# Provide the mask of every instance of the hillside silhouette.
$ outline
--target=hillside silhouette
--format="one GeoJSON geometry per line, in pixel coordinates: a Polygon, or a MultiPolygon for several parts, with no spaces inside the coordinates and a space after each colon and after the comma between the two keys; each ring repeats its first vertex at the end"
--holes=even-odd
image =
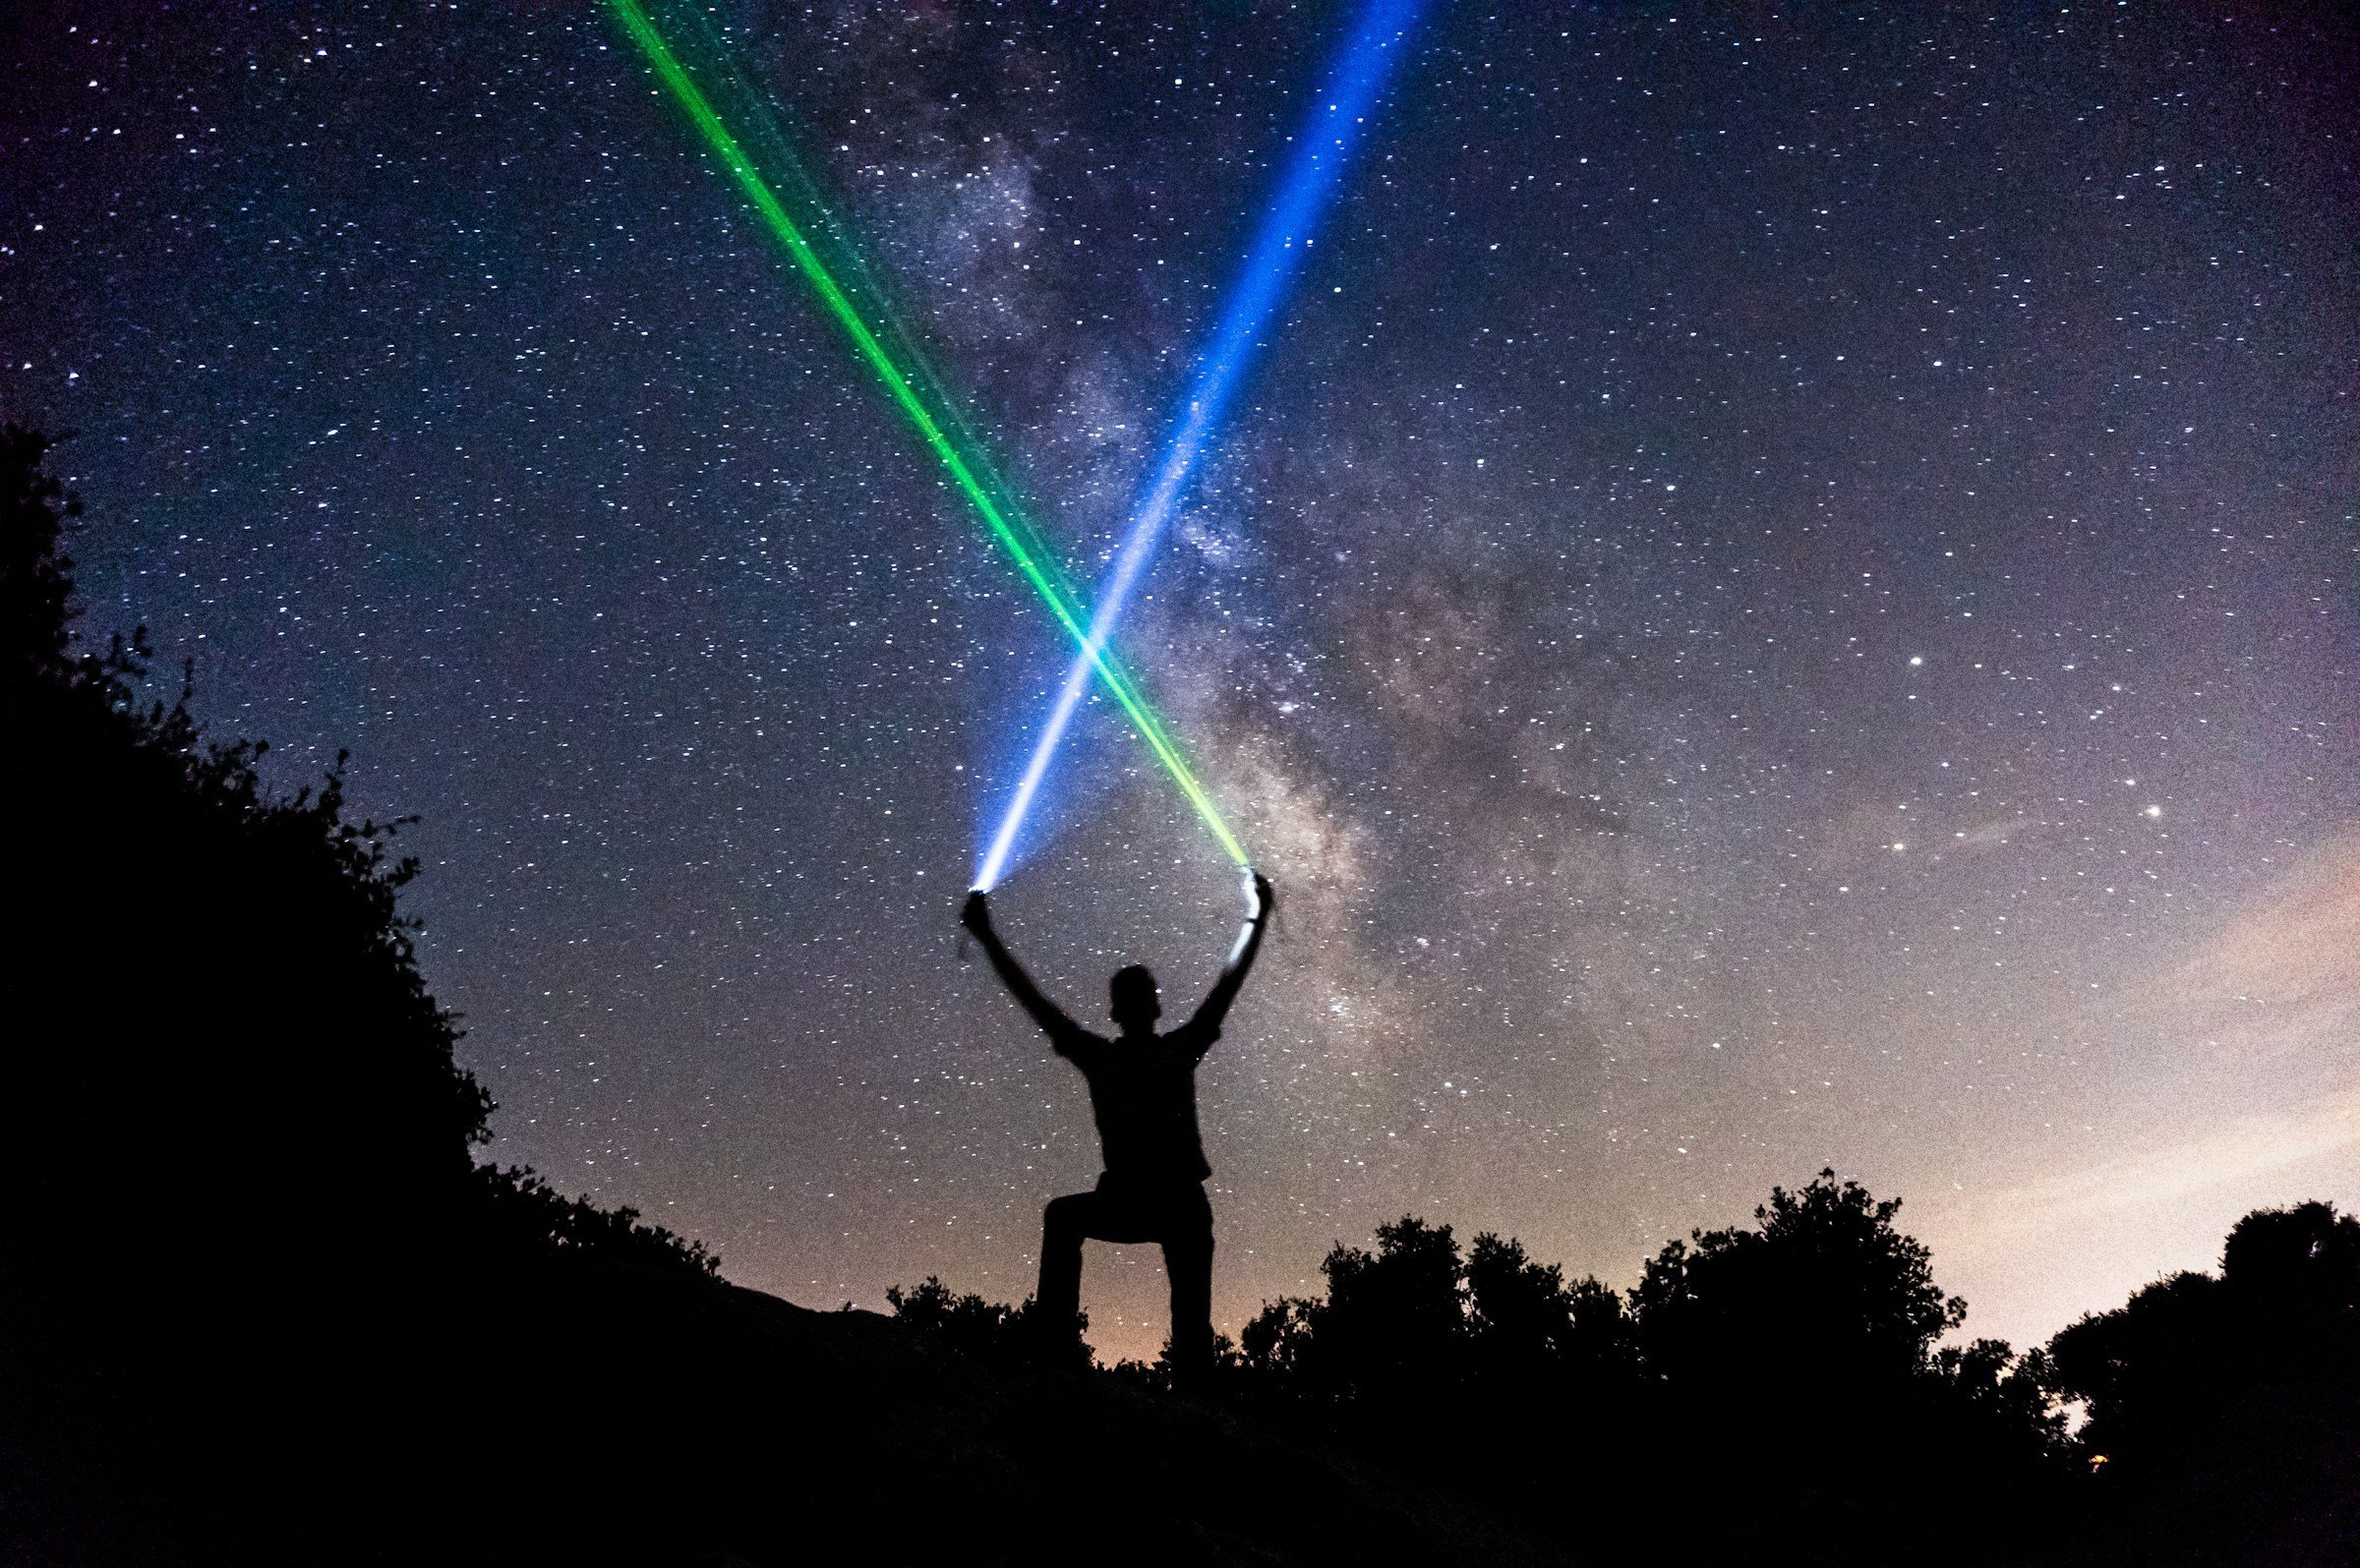
{"type": "Polygon", "coordinates": [[[0,717],[19,767],[12,821],[20,907],[7,952],[8,1035],[0,1054],[0,1157],[12,1221],[0,1257],[0,1562],[64,1563],[2350,1563],[2360,1557],[2360,1221],[2320,1203],[2251,1214],[2229,1234],[2218,1274],[2178,1274],[2023,1355],[1993,1340],[1952,1343],[1966,1316],[1890,1201],[1829,1173],[1770,1195],[1751,1222],[1668,1245],[1622,1293],[1531,1258],[1516,1241],[1405,1216],[1325,1258],[1323,1294],[1268,1304],[1184,1398],[1164,1366],[1042,1365],[1024,1313],[930,1280],[892,1294],[893,1315],[812,1311],[729,1284],[702,1246],[477,1160],[494,1105],[452,1055],[458,1031],[421,975],[397,897],[417,868],[398,854],[398,826],[347,820],[340,769],[291,798],[263,786],[260,745],[207,738],[190,701],[142,701],[146,642],[75,637],[68,499],[42,473],[43,439],[11,427],[0,437],[0,717]]]}

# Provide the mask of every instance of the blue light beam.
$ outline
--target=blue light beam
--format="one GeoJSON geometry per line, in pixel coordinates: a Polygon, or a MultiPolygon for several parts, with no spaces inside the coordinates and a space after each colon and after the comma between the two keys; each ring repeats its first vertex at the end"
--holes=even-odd
{"type": "Polygon", "coordinates": [[[1355,29],[1344,43],[1271,204],[1263,217],[1149,485],[1133,509],[1129,530],[1095,604],[1088,636],[1065,680],[976,874],[974,887],[987,891],[1000,880],[1059,744],[1129,600],[1251,365],[1259,339],[1300,269],[1318,224],[1427,0],[1369,0],[1355,29]]]}

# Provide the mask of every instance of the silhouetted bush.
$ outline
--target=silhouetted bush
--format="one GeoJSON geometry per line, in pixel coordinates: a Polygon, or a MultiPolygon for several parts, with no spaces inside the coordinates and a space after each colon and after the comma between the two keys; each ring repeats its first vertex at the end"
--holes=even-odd
{"type": "Polygon", "coordinates": [[[1289,1367],[1304,1390],[1331,1397],[1421,1405],[1438,1398],[1465,1377],[1468,1338],[1463,1266],[1451,1230],[1408,1217],[1379,1228],[1376,1251],[1337,1245],[1321,1264],[1328,1285],[1328,1298],[1301,1303],[1294,1312],[1300,1326],[1290,1344],[1289,1367]]]}
{"type": "Polygon", "coordinates": [[[484,1239],[496,1249],[519,1256],[538,1254],[546,1258],[589,1257],[606,1266],[625,1268],[669,1278],[702,1281],[717,1276],[720,1261],[702,1242],[685,1239],[663,1227],[643,1224],[637,1210],[626,1205],[605,1209],[582,1197],[564,1198],[529,1168],[499,1169],[487,1166],[476,1172],[483,1208],[479,1223],[484,1239]]]}
{"type": "MultiPolygon", "coordinates": [[[[390,853],[396,825],[345,821],[342,755],[318,789],[274,799],[261,785],[262,742],[208,743],[191,714],[186,680],[178,701],[141,703],[133,683],[146,674],[144,631],[97,654],[74,640],[73,562],[60,549],[60,525],[79,510],[41,470],[44,438],[13,426],[0,433],[0,681],[6,732],[22,763],[16,851],[30,915],[6,959],[16,1023],[4,1062],[6,1121],[0,1159],[43,1239],[63,1247],[92,1224],[120,1249],[150,1226],[136,1266],[150,1273],[166,1258],[243,1280],[332,1271],[351,1262],[349,1244],[550,1248],[709,1276],[716,1265],[701,1246],[553,1191],[530,1172],[476,1170],[469,1149],[488,1137],[489,1094],[453,1061],[456,1022],[429,994],[397,898],[418,864],[390,853]],[[35,998],[50,1003],[55,1030],[30,1030],[35,998]]],[[[38,1248],[8,1254],[21,1267],[38,1248]]]]}
{"type": "MultiPolygon", "coordinates": [[[[1237,1361],[1212,1384],[1217,1398],[1311,1426],[1379,1460],[1448,1479],[1491,1506],[1543,1521],[1562,1516],[1569,1485],[1579,1488],[1584,1539],[1652,1546],[1661,1517],[1701,1497],[1743,1496],[1746,1504],[1686,1520],[1687,1552],[1705,1556],[1808,1540],[1826,1561],[1887,1561],[1916,1527],[1912,1555],[1957,1561],[2028,1540],[2052,1519],[2065,1443],[2041,1353],[2020,1358],[1996,1339],[1937,1349],[1966,1307],[1935,1286],[1926,1249],[1895,1226],[1899,1208],[1825,1171],[1798,1191],[1776,1189],[1750,1228],[1696,1233],[1660,1250],[1628,1297],[1531,1258],[1515,1239],[1480,1234],[1462,1255],[1451,1229],[1409,1216],[1378,1228],[1374,1249],[1337,1244],[1323,1261],[1326,1296],[1271,1301],[1243,1329],[1237,1361]]],[[[927,1281],[904,1314],[986,1341],[1009,1311],[927,1281]]]]}
{"type": "Polygon", "coordinates": [[[416,863],[389,855],[390,826],[343,820],[342,759],[319,788],[282,801],[265,796],[257,770],[262,744],[206,744],[182,700],[141,705],[130,682],[143,673],[144,639],[79,654],[69,638],[71,562],[57,551],[59,520],[70,512],[39,469],[43,440],[12,426],[0,439],[0,600],[22,617],[6,632],[5,726],[19,764],[16,859],[36,901],[9,959],[12,997],[50,999],[63,1028],[16,1034],[6,1061],[8,1123],[0,1157],[42,1220],[77,1230],[95,1206],[118,1244],[166,1247],[187,1201],[237,1213],[239,1227],[204,1239],[206,1255],[280,1227],[316,1237],[399,1226],[461,1201],[491,1102],[450,1055],[456,1028],[425,989],[395,899],[416,863]]]}
{"type": "Polygon", "coordinates": [[[1663,1460],[1702,1488],[1756,1486],[1736,1537],[1761,1540],[1808,1535],[1839,1560],[1875,1560],[1890,1549],[1905,1517],[1929,1530],[1920,1552],[1965,1555],[2031,1539],[2047,1519],[2061,1434],[2034,1358],[2020,1359],[1998,1340],[1937,1352],[1938,1338],[1963,1323],[1967,1305],[1935,1285],[1926,1249],[1895,1224],[1901,1206],[1826,1170],[1800,1191],[1775,1189],[1751,1228],[1693,1233],[1651,1258],[1629,1297],[1646,1393],[1640,1425],[1663,1460]],[[1809,1454],[1810,1464],[1787,1469],[1777,1487],[1758,1487],[1766,1455],[1809,1454]]]}
{"type": "Polygon", "coordinates": [[[73,567],[59,537],[75,506],[42,471],[44,439],[13,426],[0,433],[0,717],[13,765],[10,858],[20,913],[3,956],[9,1024],[0,1051],[0,1179],[10,1199],[11,1234],[0,1251],[0,1439],[57,1461],[80,1452],[144,1475],[171,1510],[225,1530],[244,1486],[281,1487],[290,1515],[399,1481],[418,1435],[464,1417],[495,1378],[479,1342],[498,1291],[546,1261],[708,1281],[715,1265],[701,1247],[551,1191],[528,1173],[477,1169],[492,1100],[453,1058],[456,1022],[428,992],[397,897],[418,867],[392,851],[394,825],[346,820],[342,756],[317,789],[277,798],[261,782],[262,743],[211,743],[192,717],[187,678],[173,703],[140,699],[148,647],[140,633],[91,651],[74,637],[73,567]],[[359,1479],[364,1453],[383,1481],[359,1479]]]}
{"type": "Polygon", "coordinates": [[[2080,1445],[2094,1468],[2108,1530],[2137,1540],[2155,1560],[2349,1561],[2360,1559],[2360,1219],[2314,1202],[2249,1213],[2228,1233],[2218,1275],[2185,1271],[2150,1285],[2112,1311],[2083,1317],[2051,1343],[2056,1390],[2088,1405],[2080,1445]]]}
{"type": "Polygon", "coordinates": [[[1838,1183],[1830,1169],[1797,1193],[1774,1188],[1769,1203],[1755,1210],[1756,1228],[1694,1232],[1688,1242],[1672,1242],[1649,1263],[1631,1296],[1649,1374],[1678,1384],[1765,1377],[1783,1393],[1798,1385],[1836,1383],[1850,1386],[1907,1375],[1922,1365],[1936,1337],[1964,1320],[1966,1303],[1945,1296],[1932,1281],[1927,1249],[1893,1226],[1899,1200],[1876,1201],[1858,1183],[1838,1183]]]}
{"type": "Polygon", "coordinates": [[[932,1275],[908,1291],[898,1286],[889,1288],[886,1296],[897,1319],[919,1331],[936,1336],[957,1351],[1002,1366],[1030,1365],[1034,1347],[1030,1318],[1031,1301],[1017,1307],[990,1303],[976,1293],[956,1293],[932,1275]]]}

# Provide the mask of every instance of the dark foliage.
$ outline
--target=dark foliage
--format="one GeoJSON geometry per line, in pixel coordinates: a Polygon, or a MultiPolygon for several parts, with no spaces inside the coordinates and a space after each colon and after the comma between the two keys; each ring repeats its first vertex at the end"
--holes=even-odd
{"type": "Polygon", "coordinates": [[[1775,1188],[1768,1205],[1755,1209],[1756,1228],[1694,1233],[1689,1242],[1672,1242],[1650,1262],[1632,1296],[1650,1373],[1675,1384],[1760,1380],[1776,1395],[1808,1385],[1837,1384],[1847,1390],[1908,1375],[1921,1366],[1935,1338],[1964,1320],[1966,1303],[1944,1295],[1932,1280],[1927,1250],[1893,1225],[1900,1202],[1874,1200],[1858,1183],[1838,1183],[1830,1170],[1797,1193],[1775,1188]]]}
{"type": "MultiPolygon", "coordinates": [[[[40,1219],[65,1219],[102,1191],[116,1214],[177,1222],[137,1198],[171,1193],[238,1214],[247,1236],[285,1229],[316,1234],[358,1219],[375,1231],[454,1202],[473,1178],[468,1146],[484,1137],[489,1098],[452,1061],[453,1023],[427,993],[395,897],[417,867],[389,855],[390,827],[343,820],[341,771],[292,800],[266,799],[256,772],[261,744],[206,744],[182,701],[141,706],[129,681],[144,673],[141,640],[79,656],[69,636],[71,564],[56,549],[61,507],[55,486],[38,473],[42,439],[13,427],[0,438],[0,579],[9,609],[42,621],[9,626],[5,725],[21,764],[15,861],[33,901],[9,960],[12,1007],[29,1019],[36,995],[60,1003],[57,1033],[20,1034],[7,1062],[9,1122],[0,1154],[40,1219]],[[343,1178],[331,1188],[302,1174],[327,1168],[343,1178]],[[207,1179],[191,1192],[182,1177],[201,1168],[207,1179]]],[[[122,1233],[115,1244],[155,1263],[173,1237],[122,1233]]],[[[243,1245],[234,1233],[204,1238],[206,1253],[243,1245]]]]}
{"type": "Polygon", "coordinates": [[[565,1198],[529,1169],[484,1167],[476,1173],[482,1212],[472,1223],[487,1249],[508,1257],[590,1257],[606,1267],[672,1279],[713,1278],[718,1274],[719,1260],[703,1244],[682,1238],[663,1227],[640,1224],[639,1212],[630,1207],[601,1208],[585,1198],[565,1198]]]}
{"type": "Polygon", "coordinates": [[[2181,1273],[2145,1288],[2120,1308],[2081,1319],[2053,1340],[2054,1382],[2061,1393],[2088,1402],[2082,1443],[2091,1459],[2108,1532],[2138,1541],[2158,1560],[2360,1562],[2360,1219],[2316,1202],[2250,1213],[2228,1234],[2218,1274],[2181,1273]]]}
{"type": "Polygon", "coordinates": [[[1329,1287],[1327,1300],[1300,1303],[1294,1308],[1299,1323],[1289,1346],[1291,1368],[1307,1392],[1330,1397],[1421,1407],[1440,1397],[1464,1375],[1467,1339],[1462,1263],[1450,1227],[1432,1228],[1409,1216],[1380,1228],[1376,1252],[1338,1245],[1322,1263],[1329,1287]]]}
{"type": "Polygon", "coordinates": [[[913,1289],[888,1288],[888,1301],[897,1319],[917,1331],[936,1336],[959,1352],[1002,1367],[1026,1366],[1038,1358],[1036,1325],[1031,1321],[1032,1301],[1017,1307],[991,1303],[976,1293],[958,1294],[931,1275],[913,1289]]]}
{"type": "Polygon", "coordinates": [[[1334,1414],[1333,1429],[1394,1452],[1415,1444],[1421,1463],[1454,1475],[1498,1505],[1546,1516],[1577,1475],[1593,1498],[1584,1530],[1636,1547],[1651,1537],[1664,1513],[1695,1496],[1747,1495],[1745,1508],[1717,1511],[1685,1527],[1696,1550],[1765,1550],[1775,1541],[1810,1540],[1829,1561],[1875,1561],[1892,1549],[1896,1509],[1942,1524],[1916,1548],[1918,1556],[1989,1555],[2029,1541],[2047,1518],[2064,1443],[2041,1380],[2046,1363],[1991,1341],[1937,1352],[1935,1343],[1965,1312],[1933,1284],[1925,1249],[1894,1226],[1899,1206],[1826,1173],[1797,1192],[1777,1189],[1750,1228],[1698,1233],[1653,1257],[1628,1298],[1530,1259],[1515,1240],[1479,1235],[1462,1260],[1449,1230],[1409,1218],[1380,1228],[1375,1252],[1339,1246],[1327,1258],[1328,1298],[1270,1303],[1243,1335],[1245,1383],[1266,1399],[1334,1414]]]}
{"type": "Polygon", "coordinates": [[[139,701],[147,648],[139,635],[90,652],[73,637],[72,563],[59,547],[73,505],[41,471],[43,438],[11,426],[0,436],[0,725],[17,764],[10,859],[18,917],[4,957],[8,1026],[0,1054],[0,1173],[11,1202],[10,1236],[0,1253],[0,1448],[40,1469],[102,1453],[172,1508],[233,1511],[238,1473],[324,1501],[343,1494],[345,1461],[365,1452],[398,1476],[408,1434],[466,1419],[493,1378],[480,1331],[486,1283],[540,1269],[588,1267],[704,1284],[715,1266],[702,1248],[551,1191],[529,1173],[476,1167],[491,1100],[453,1059],[456,1023],[428,993],[396,897],[417,866],[391,852],[393,826],[345,820],[342,760],[315,791],[273,799],[259,778],[262,744],[207,742],[188,704],[139,701]]]}

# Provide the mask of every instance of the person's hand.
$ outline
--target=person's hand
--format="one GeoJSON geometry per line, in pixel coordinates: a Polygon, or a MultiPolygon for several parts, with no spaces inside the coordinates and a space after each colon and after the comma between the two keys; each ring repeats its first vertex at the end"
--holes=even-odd
{"type": "Polygon", "coordinates": [[[1251,873],[1253,889],[1257,905],[1257,917],[1266,918],[1275,907],[1274,887],[1268,877],[1257,871],[1251,873]]]}
{"type": "Polygon", "coordinates": [[[971,891],[965,901],[960,916],[962,925],[980,939],[991,935],[991,923],[986,895],[981,889],[971,891]]]}

